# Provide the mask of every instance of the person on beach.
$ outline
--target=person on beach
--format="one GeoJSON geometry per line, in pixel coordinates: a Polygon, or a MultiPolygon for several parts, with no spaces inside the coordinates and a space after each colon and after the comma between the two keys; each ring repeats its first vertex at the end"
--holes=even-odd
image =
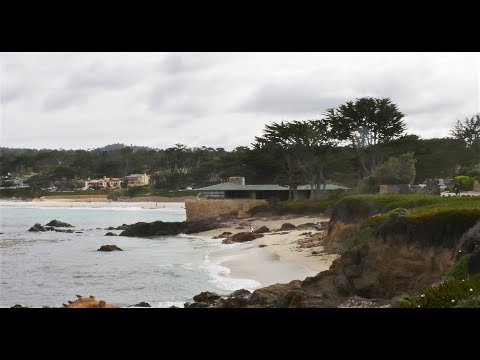
{"type": "Polygon", "coordinates": [[[455,184],[453,188],[456,196],[459,196],[460,194],[460,186],[459,184],[455,184]]]}
{"type": "Polygon", "coordinates": [[[321,225],[318,221],[314,226],[315,230],[319,231],[321,229],[321,225]]]}
{"type": "Polygon", "coordinates": [[[250,225],[250,230],[253,234],[254,230],[252,226],[251,227],[250,225]]]}

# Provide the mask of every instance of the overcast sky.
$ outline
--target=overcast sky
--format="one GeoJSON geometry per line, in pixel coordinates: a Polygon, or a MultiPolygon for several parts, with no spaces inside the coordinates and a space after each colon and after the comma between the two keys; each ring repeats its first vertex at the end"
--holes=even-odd
{"type": "Polygon", "coordinates": [[[390,97],[404,114],[409,133],[415,133],[424,138],[446,136],[455,121],[480,112],[480,53],[0,53],[0,99],[1,146],[39,148],[92,148],[114,143],[121,143],[165,148],[181,143],[191,146],[223,147],[229,151],[237,146],[248,146],[261,134],[265,123],[287,120],[303,120],[319,118],[323,110],[363,96],[390,97]]]}

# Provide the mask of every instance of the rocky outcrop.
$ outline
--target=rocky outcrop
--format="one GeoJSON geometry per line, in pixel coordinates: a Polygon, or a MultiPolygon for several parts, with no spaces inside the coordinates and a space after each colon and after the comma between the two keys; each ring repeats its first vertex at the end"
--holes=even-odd
{"type": "Polygon", "coordinates": [[[131,307],[151,307],[151,305],[149,303],[145,302],[140,302],[140,303],[128,306],[131,307]]]}
{"type": "Polygon", "coordinates": [[[264,236],[263,234],[258,234],[251,232],[241,232],[229,237],[222,241],[223,244],[230,244],[234,243],[251,241],[264,236]]]}
{"type": "Polygon", "coordinates": [[[187,302],[184,305],[185,308],[236,308],[247,307],[248,301],[251,296],[251,292],[245,289],[241,289],[235,291],[227,296],[221,296],[215,293],[207,291],[208,292],[203,292],[193,297],[194,303],[187,302]]]}
{"type": "Polygon", "coordinates": [[[193,300],[196,302],[200,302],[209,303],[214,301],[220,298],[220,297],[221,296],[214,292],[206,291],[207,292],[203,292],[193,297],[193,300]]]}
{"type": "Polygon", "coordinates": [[[270,229],[268,227],[264,226],[261,227],[253,232],[257,234],[261,233],[265,233],[270,232],[270,229]]]}
{"type": "Polygon", "coordinates": [[[296,229],[296,226],[290,223],[284,223],[279,230],[279,231],[294,230],[296,229]]]}
{"type": "Polygon", "coordinates": [[[31,227],[28,231],[33,232],[42,232],[47,231],[40,223],[36,223],[35,225],[31,227]]]}
{"type": "Polygon", "coordinates": [[[87,297],[89,298],[83,297],[79,298],[75,301],[69,301],[68,304],[63,304],[63,308],[121,308],[118,306],[114,306],[116,305],[109,304],[103,300],[97,301],[94,296],[87,297]]]}
{"type": "Polygon", "coordinates": [[[109,226],[110,227],[103,229],[106,230],[126,230],[128,226],[127,224],[123,224],[123,225],[117,227],[109,226]]]}
{"type": "Polygon", "coordinates": [[[468,273],[472,275],[475,274],[480,273],[480,220],[462,236],[457,257],[458,259],[465,255],[470,254],[470,258],[468,259],[467,268],[468,273]]]}
{"type": "Polygon", "coordinates": [[[324,245],[326,253],[338,254],[342,254],[348,250],[352,247],[352,242],[355,236],[360,230],[360,224],[356,223],[346,224],[340,221],[338,221],[332,229],[329,235],[325,238],[324,245]]]}
{"type": "Polygon", "coordinates": [[[228,232],[223,232],[223,233],[217,236],[214,236],[213,239],[227,238],[228,236],[232,235],[232,233],[227,231],[228,232]]]}
{"type": "Polygon", "coordinates": [[[73,226],[67,223],[56,220],[53,220],[46,224],[46,226],[59,227],[73,227],[73,226]]]}
{"type": "MultiPolygon", "coordinates": [[[[56,228],[52,226],[48,226],[48,225],[57,220],[54,220],[45,226],[43,226],[39,223],[37,223],[28,230],[28,231],[33,232],[40,232],[51,231],[67,233],[74,233],[74,230],[70,229],[56,229],[56,228]]],[[[72,227],[70,224],[69,227],[72,227]]],[[[56,223],[60,223],[62,222],[58,222],[56,223]]],[[[61,224],[65,224],[67,223],[63,223],[61,224]]]]}
{"type": "Polygon", "coordinates": [[[297,230],[310,230],[314,229],[315,223],[303,223],[305,224],[301,224],[296,227],[297,230]]]}
{"type": "Polygon", "coordinates": [[[106,252],[113,251],[123,251],[122,249],[115,245],[103,245],[96,251],[108,251],[106,252]]]}
{"type": "Polygon", "coordinates": [[[220,224],[215,220],[202,220],[200,221],[168,222],[158,221],[148,223],[144,222],[140,222],[130,225],[119,236],[142,237],[174,235],[183,233],[188,234],[206,231],[218,228],[220,224]]]}
{"type": "Polygon", "coordinates": [[[104,235],[106,236],[117,236],[115,233],[109,232],[104,235]]]}

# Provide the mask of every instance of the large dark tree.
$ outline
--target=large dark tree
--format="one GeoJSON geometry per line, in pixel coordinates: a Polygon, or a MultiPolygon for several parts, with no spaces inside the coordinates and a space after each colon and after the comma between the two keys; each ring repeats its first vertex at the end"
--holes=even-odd
{"type": "Polygon", "coordinates": [[[469,120],[467,117],[463,123],[458,119],[456,124],[450,132],[451,135],[455,138],[464,141],[467,147],[470,147],[476,143],[480,142],[480,113],[473,116],[469,120]]]}
{"type": "Polygon", "coordinates": [[[305,122],[296,121],[288,122],[283,121],[280,123],[273,123],[265,126],[262,137],[255,137],[256,143],[253,144],[255,150],[261,149],[276,154],[275,158],[278,160],[282,170],[277,180],[288,184],[289,188],[289,200],[297,201],[297,188],[303,181],[303,177],[301,165],[301,158],[303,150],[303,146],[298,141],[299,134],[303,133],[305,129],[305,122]]]}
{"type": "Polygon", "coordinates": [[[298,121],[275,123],[265,126],[263,137],[256,137],[255,149],[261,148],[274,154],[276,158],[279,162],[282,170],[277,180],[287,183],[289,187],[289,199],[297,200],[297,186],[306,182],[310,183],[312,191],[311,199],[315,199],[319,197],[319,193],[321,188],[321,184],[325,184],[325,179],[323,175],[324,161],[323,156],[325,152],[333,143],[330,135],[329,122],[321,120],[311,120],[309,121],[298,121]]]}
{"type": "Polygon", "coordinates": [[[302,150],[303,156],[300,162],[305,179],[310,185],[311,191],[310,200],[319,200],[322,188],[325,189],[326,181],[324,174],[324,170],[326,162],[325,158],[328,150],[336,144],[336,140],[332,138],[329,123],[323,120],[312,120],[303,123],[303,125],[296,134],[298,143],[302,145],[302,150]]]}
{"type": "Polygon", "coordinates": [[[325,113],[325,119],[330,122],[333,134],[338,140],[347,142],[355,151],[359,161],[361,172],[361,177],[368,176],[378,165],[381,161],[381,152],[377,145],[396,138],[405,131],[406,126],[403,120],[404,114],[399,111],[397,105],[392,103],[389,98],[385,98],[381,99],[369,97],[360,98],[355,101],[350,101],[336,108],[328,109],[325,113]]]}

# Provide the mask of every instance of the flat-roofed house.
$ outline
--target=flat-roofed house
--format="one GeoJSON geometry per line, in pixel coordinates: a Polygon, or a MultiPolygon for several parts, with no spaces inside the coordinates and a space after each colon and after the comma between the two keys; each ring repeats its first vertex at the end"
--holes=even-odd
{"type": "Polygon", "coordinates": [[[242,185],[229,182],[225,183],[219,184],[197,189],[203,193],[205,198],[214,199],[265,199],[276,198],[279,200],[288,200],[288,187],[279,186],[274,184],[270,185],[242,185]]]}

